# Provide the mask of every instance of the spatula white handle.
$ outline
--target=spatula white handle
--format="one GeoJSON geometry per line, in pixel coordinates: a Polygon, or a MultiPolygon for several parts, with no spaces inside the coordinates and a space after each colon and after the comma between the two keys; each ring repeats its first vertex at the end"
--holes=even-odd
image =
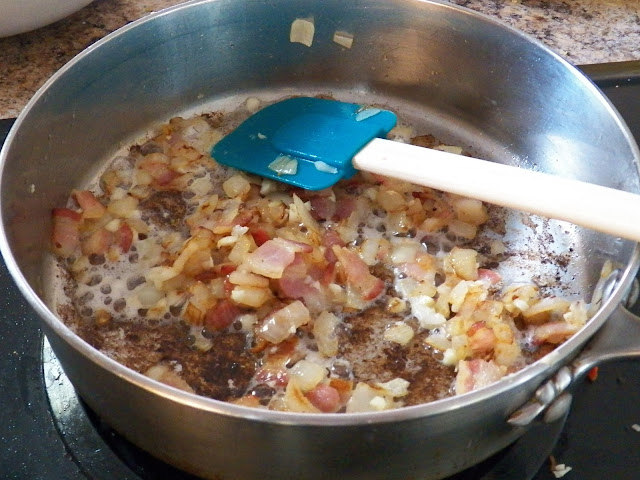
{"type": "Polygon", "coordinates": [[[374,139],[352,159],[356,169],[396,178],[417,184],[556,219],[562,220],[620,237],[640,241],[640,195],[566,178],[516,167],[467,157],[437,150],[410,145],[383,139],[374,139]]]}

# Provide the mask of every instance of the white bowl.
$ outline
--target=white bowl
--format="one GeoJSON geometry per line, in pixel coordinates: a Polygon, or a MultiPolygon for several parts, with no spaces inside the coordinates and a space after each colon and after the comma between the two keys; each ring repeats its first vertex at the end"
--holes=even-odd
{"type": "Polygon", "coordinates": [[[59,20],[75,12],[93,1],[91,0],[0,0],[0,37],[5,37],[29,31],[49,24],[59,20]]]}

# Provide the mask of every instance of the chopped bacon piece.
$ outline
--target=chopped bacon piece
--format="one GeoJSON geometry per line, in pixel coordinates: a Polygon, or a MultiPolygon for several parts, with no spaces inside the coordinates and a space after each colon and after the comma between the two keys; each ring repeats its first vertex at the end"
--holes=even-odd
{"type": "Polygon", "coordinates": [[[284,296],[295,299],[302,298],[312,287],[307,283],[304,282],[308,275],[308,269],[300,254],[294,254],[294,260],[284,269],[282,276],[278,281],[280,289],[284,296]]]}
{"type": "Polygon", "coordinates": [[[311,209],[311,213],[313,217],[317,220],[327,220],[332,219],[336,212],[336,202],[332,198],[318,196],[314,197],[310,200],[311,209]]]}
{"type": "Polygon", "coordinates": [[[336,210],[334,216],[334,220],[341,220],[348,219],[355,209],[357,205],[357,200],[352,197],[340,198],[336,203],[336,210]]]}
{"type": "MultiPolygon", "coordinates": [[[[336,266],[336,262],[330,264],[323,270],[323,274],[321,282],[325,286],[336,282],[336,275],[337,271],[336,266]]],[[[331,250],[332,254],[334,252],[331,250]]]]}
{"type": "Polygon", "coordinates": [[[403,273],[409,277],[419,281],[429,280],[433,278],[433,271],[426,270],[421,264],[415,262],[411,263],[405,263],[398,266],[399,271],[403,273]]]}
{"type": "Polygon", "coordinates": [[[228,300],[222,300],[213,307],[207,310],[205,314],[204,323],[205,327],[215,330],[221,330],[231,325],[242,312],[240,308],[228,300]]]}
{"type": "Polygon", "coordinates": [[[466,331],[469,338],[469,346],[474,353],[479,353],[491,351],[495,348],[497,342],[497,338],[492,328],[489,328],[483,320],[475,323],[466,331]]]}
{"type": "Polygon", "coordinates": [[[368,266],[363,261],[358,254],[345,247],[339,247],[334,244],[333,250],[339,261],[342,265],[347,279],[347,282],[359,292],[364,300],[373,300],[381,294],[384,288],[384,282],[370,273],[368,266]]]}
{"type": "Polygon", "coordinates": [[[479,359],[468,360],[463,360],[458,363],[458,372],[456,377],[455,388],[458,395],[486,386],[490,385],[504,376],[505,372],[500,366],[492,362],[479,359]]]}
{"type": "Polygon", "coordinates": [[[94,254],[101,255],[106,254],[113,243],[115,234],[103,228],[94,232],[87,238],[83,241],[81,246],[83,254],[88,255],[94,254]]]}
{"type": "Polygon", "coordinates": [[[268,241],[258,247],[255,251],[248,255],[246,262],[252,272],[270,278],[277,279],[281,278],[286,267],[294,261],[296,252],[310,252],[314,249],[309,245],[280,238],[276,238],[268,241]]]}
{"type": "Polygon", "coordinates": [[[250,232],[257,246],[261,246],[272,238],[269,233],[265,229],[261,228],[251,228],[250,232]]]}
{"type": "Polygon", "coordinates": [[[115,243],[121,250],[124,253],[128,252],[131,247],[133,240],[133,231],[128,224],[123,222],[115,233],[115,243]]]}
{"type": "Polygon", "coordinates": [[[175,179],[180,176],[180,173],[173,171],[167,163],[148,161],[140,164],[140,167],[148,173],[149,173],[157,185],[165,186],[171,183],[175,179]]]}
{"type": "Polygon", "coordinates": [[[319,410],[326,413],[334,413],[338,411],[341,406],[340,393],[330,385],[321,383],[305,394],[306,398],[319,410]]]}
{"type": "Polygon", "coordinates": [[[83,218],[81,214],[73,210],[66,208],[53,208],[52,211],[52,215],[54,218],[68,218],[73,221],[79,223],[83,218]]]}
{"type": "MultiPolygon", "coordinates": [[[[218,272],[214,269],[210,269],[212,270],[205,270],[193,276],[194,280],[201,282],[206,283],[218,277],[219,276],[218,272]]],[[[231,289],[228,293],[230,294],[231,289]]]]}
{"type": "Polygon", "coordinates": [[[497,272],[489,269],[479,268],[478,271],[478,280],[485,281],[491,285],[495,285],[502,281],[501,275],[497,272]]]}
{"type": "Polygon", "coordinates": [[[323,244],[326,248],[325,253],[325,257],[328,262],[333,263],[337,262],[337,258],[332,248],[334,244],[342,247],[346,245],[340,236],[335,230],[328,229],[324,232],[323,239],[323,244]]]}
{"type": "Polygon", "coordinates": [[[231,224],[234,226],[245,226],[249,224],[253,218],[253,213],[249,210],[241,210],[236,217],[232,220],[231,224]]]}
{"type": "Polygon", "coordinates": [[[78,213],[72,210],[65,208],[56,208],[52,210],[52,243],[54,252],[61,257],[66,258],[72,255],[80,244],[79,225],[82,220],[82,216],[78,213]]]}
{"type": "Polygon", "coordinates": [[[217,268],[222,276],[226,276],[230,274],[237,269],[237,265],[226,263],[228,264],[222,264],[217,267],[217,268]]]}
{"type": "Polygon", "coordinates": [[[258,382],[273,382],[279,386],[284,386],[288,383],[289,379],[288,371],[286,365],[293,361],[299,359],[297,348],[298,341],[297,337],[293,336],[283,341],[276,346],[274,352],[273,350],[264,357],[262,364],[255,377],[258,382]]]}
{"type": "Polygon", "coordinates": [[[82,210],[82,217],[89,219],[97,219],[102,217],[106,211],[106,207],[99,201],[91,191],[85,190],[73,190],[73,195],[82,210]]]}
{"type": "Polygon", "coordinates": [[[319,287],[315,279],[322,278],[324,271],[305,263],[301,255],[297,253],[294,260],[283,272],[283,276],[279,279],[279,286],[282,293],[286,297],[294,299],[302,299],[307,307],[313,311],[324,309],[326,301],[324,293],[319,287]]]}

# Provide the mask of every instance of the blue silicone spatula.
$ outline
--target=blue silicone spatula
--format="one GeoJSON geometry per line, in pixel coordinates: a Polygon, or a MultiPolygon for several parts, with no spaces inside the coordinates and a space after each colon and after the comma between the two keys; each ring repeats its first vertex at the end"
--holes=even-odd
{"type": "Polygon", "coordinates": [[[633,221],[640,209],[640,195],[553,175],[389,140],[384,138],[397,123],[395,114],[387,110],[314,97],[294,97],[269,105],[251,116],[212,148],[212,157],[219,163],[309,190],[320,190],[331,186],[343,178],[350,178],[358,169],[536,214],[569,222],[620,237],[640,241],[640,222],[633,221]]]}

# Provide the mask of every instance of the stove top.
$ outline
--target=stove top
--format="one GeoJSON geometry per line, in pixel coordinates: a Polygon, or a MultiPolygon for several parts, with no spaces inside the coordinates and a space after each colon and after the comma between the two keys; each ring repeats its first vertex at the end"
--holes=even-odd
{"type": "MultiPolygon", "coordinates": [[[[162,463],[133,446],[97,418],[76,395],[39,328],[38,318],[21,296],[0,259],[0,478],[20,480],[80,480],[147,480],[156,479],[191,480],[196,478],[162,463]]],[[[640,362],[614,362],[603,366],[595,382],[584,381],[577,389],[569,416],[549,425],[537,425],[516,443],[484,462],[448,480],[549,480],[557,478],[550,472],[550,457],[571,468],[565,479],[600,480],[607,477],[619,480],[636,480],[640,473],[640,387],[640,362]]],[[[581,67],[608,96],[625,119],[636,138],[640,140],[640,62],[624,62],[615,64],[591,65],[581,67]]],[[[0,144],[5,138],[14,120],[0,120],[0,144]]]]}

